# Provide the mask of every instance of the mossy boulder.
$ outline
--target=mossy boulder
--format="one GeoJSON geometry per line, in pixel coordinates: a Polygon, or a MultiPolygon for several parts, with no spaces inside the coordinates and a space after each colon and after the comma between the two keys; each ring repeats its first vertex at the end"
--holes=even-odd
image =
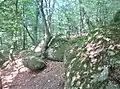
{"type": "MultiPolygon", "coordinates": [[[[116,26],[110,26],[102,28],[98,28],[93,31],[89,34],[88,35],[88,39],[85,44],[81,46],[77,45],[70,49],[67,53],[65,64],[66,69],[67,85],[68,89],[108,89],[108,87],[113,87],[114,85],[114,84],[119,86],[120,84],[120,63],[120,30],[118,25],[114,25],[116,26]]],[[[118,88],[119,89],[120,89],[120,87],[118,88]]]]}
{"type": "Polygon", "coordinates": [[[60,62],[64,61],[64,54],[68,44],[68,40],[65,38],[60,37],[59,39],[59,36],[55,38],[52,42],[50,46],[50,48],[48,48],[47,53],[48,59],[55,61],[62,61],[60,62]]]}
{"type": "Polygon", "coordinates": [[[53,54],[56,60],[59,61],[64,61],[64,53],[66,49],[67,45],[65,44],[61,44],[61,46],[60,44],[58,48],[57,46],[54,50],[53,54]]]}
{"type": "Polygon", "coordinates": [[[35,56],[28,56],[24,58],[22,62],[23,62],[24,66],[27,67],[32,70],[39,70],[44,69],[46,65],[44,61],[40,58],[35,56]]]}
{"type": "Polygon", "coordinates": [[[0,67],[4,66],[2,65],[7,61],[1,58],[0,59],[0,67]]]}
{"type": "Polygon", "coordinates": [[[7,60],[7,59],[0,51],[0,67],[4,66],[3,65],[7,60]]]}
{"type": "Polygon", "coordinates": [[[2,45],[1,47],[0,45],[0,51],[2,54],[3,55],[7,57],[8,57],[9,53],[9,49],[6,45],[2,45]]]}

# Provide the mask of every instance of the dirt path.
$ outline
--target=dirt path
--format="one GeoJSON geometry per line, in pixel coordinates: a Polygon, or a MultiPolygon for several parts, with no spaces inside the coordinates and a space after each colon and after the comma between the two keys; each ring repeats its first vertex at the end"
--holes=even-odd
{"type": "Polygon", "coordinates": [[[1,78],[2,78],[3,89],[64,89],[64,67],[63,62],[59,62],[49,61],[47,63],[47,67],[43,70],[40,72],[31,72],[28,68],[24,67],[21,61],[21,59],[17,59],[19,60],[16,60],[16,64],[12,64],[11,66],[9,65],[5,68],[1,70],[2,74],[1,78]]]}

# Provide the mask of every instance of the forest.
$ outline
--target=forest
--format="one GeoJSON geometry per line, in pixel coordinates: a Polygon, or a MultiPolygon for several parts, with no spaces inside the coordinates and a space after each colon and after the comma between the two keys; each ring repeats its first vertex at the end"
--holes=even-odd
{"type": "Polygon", "coordinates": [[[0,62],[0,89],[120,89],[120,36],[120,0],[0,0],[0,62]]]}

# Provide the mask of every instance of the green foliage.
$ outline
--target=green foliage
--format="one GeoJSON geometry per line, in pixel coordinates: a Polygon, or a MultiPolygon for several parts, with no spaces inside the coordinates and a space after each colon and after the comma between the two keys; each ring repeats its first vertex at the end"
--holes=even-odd
{"type": "Polygon", "coordinates": [[[86,41],[86,38],[88,37],[84,36],[80,36],[82,37],[77,37],[71,40],[71,43],[78,44],[82,46],[86,41]]]}
{"type": "Polygon", "coordinates": [[[117,12],[114,17],[113,20],[114,23],[120,23],[120,10],[118,11],[117,12]]]}
{"type": "Polygon", "coordinates": [[[61,34],[56,34],[52,39],[52,41],[50,45],[52,48],[57,47],[61,44],[67,42],[68,42],[68,41],[65,36],[65,34],[63,34],[59,33],[61,34]]]}
{"type": "MultiPolygon", "coordinates": [[[[52,29],[52,34],[61,33],[65,33],[65,31],[68,31],[76,33],[77,32],[87,31],[88,29],[94,25],[97,27],[102,24],[107,24],[111,18],[119,8],[118,9],[119,4],[120,4],[118,0],[117,1],[97,0],[64,0],[58,1],[60,0],[54,0],[56,1],[55,6],[55,8],[47,8],[46,5],[47,5],[45,1],[44,2],[44,8],[42,8],[46,11],[47,9],[49,13],[50,11],[50,15],[52,14],[51,20],[50,24],[51,24],[50,28],[52,29]],[[82,22],[83,20],[83,24],[82,22]]],[[[11,45],[14,42],[10,40],[16,39],[17,41],[18,49],[21,49],[23,44],[23,39],[24,35],[25,35],[25,39],[26,43],[25,44],[27,49],[28,47],[28,46],[33,44],[31,40],[32,36],[34,40],[35,35],[35,28],[37,25],[37,37],[39,38],[37,42],[41,40],[43,38],[44,34],[43,35],[44,31],[43,32],[44,27],[43,24],[42,19],[39,14],[38,19],[38,24],[36,25],[36,20],[37,10],[39,10],[40,9],[36,1],[32,0],[13,0],[9,1],[7,0],[3,0],[1,1],[0,2],[0,37],[2,37],[4,43],[11,45]],[[30,38],[28,35],[28,34],[23,34],[26,29],[25,26],[26,26],[31,36],[30,38]]],[[[50,7],[52,7],[52,0],[48,0],[48,2],[51,1],[50,3],[50,7]]],[[[79,43],[81,43],[81,40],[75,40],[79,43]]]]}

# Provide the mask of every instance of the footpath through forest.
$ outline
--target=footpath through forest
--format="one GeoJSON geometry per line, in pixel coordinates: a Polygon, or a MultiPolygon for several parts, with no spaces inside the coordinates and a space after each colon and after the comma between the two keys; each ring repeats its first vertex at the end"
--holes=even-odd
{"type": "Polygon", "coordinates": [[[16,57],[16,61],[13,63],[12,63],[3,69],[0,70],[2,82],[2,86],[3,88],[1,89],[64,89],[64,63],[62,62],[51,61],[47,61],[47,65],[45,69],[41,71],[40,72],[36,70],[35,72],[34,70],[34,72],[25,67],[24,66],[22,63],[22,58],[18,57],[16,57]]]}

